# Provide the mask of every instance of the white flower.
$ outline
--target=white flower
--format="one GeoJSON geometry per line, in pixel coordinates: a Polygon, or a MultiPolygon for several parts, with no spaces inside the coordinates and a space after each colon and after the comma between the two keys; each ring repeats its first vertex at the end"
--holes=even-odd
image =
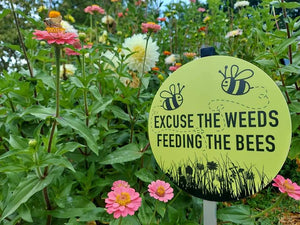
{"type": "Polygon", "coordinates": [[[243,30],[242,29],[239,29],[231,31],[226,34],[225,38],[234,37],[240,35],[244,34],[243,33],[243,30]]]}
{"type": "Polygon", "coordinates": [[[234,5],[234,9],[241,7],[249,6],[249,2],[247,1],[237,1],[234,5]]]}
{"type": "Polygon", "coordinates": [[[73,76],[75,74],[76,68],[73,64],[64,64],[60,66],[60,76],[62,79],[65,75],[65,77],[73,76]]]}
{"type": "Polygon", "coordinates": [[[156,42],[153,41],[151,37],[149,38],[148,42],[147,51],[145,55],[146,45],[146,38],[147,38],[146,34],[136,34],[129,38],[126,38],[123,44],[123,52],[126,56],[132,53],[134,53],[126,59],[126,63],[128,64],[129,69],[139,71],[137,72],[142,73],[151,70],[152,67],[154,67],[159,58],[158,46],[157,46],[156,42]],[[145,60],[144,71],[143,70],[143,66],[145,60]]]}
{"type": "Polygon", "coordinates": [[[99,38],[99,42],[105,44],[106,44],[106,42],[108,38],[108,34],[106,30],[104,30],[103,33],[99,38]]]}
{"type": "Polygon", "coordinates": [[[165,64],[174,64],[178,58],[178,56],[174,54],[173,54],[169,55],[169,56],[165,58],[165,64]]]}
{"type": "Polygon", "coordinates": [[[61,23],[62,28],[66,29],[65,30],[65,32],[70,33],[74,33],[78,35],[78,31],[74,28],[74,26],[70,24],[66,21],[62,20],[61,23]]]}
{"type": "Polygon", "coordinates": [[[108,50],[106,52],[101,55],[103,56],[110,60],[111,62],[111,64],[107,63],[102,61],[101,63],[105,63],[104,68],[104,69],[108,69],[115,70],[115,69],[120,63],[120,61],[116,55],[115,52],[108,50]]]}
{"type": "Polygon", "coordinates": [[[106,24],[110,24],[114,23],[115,19],[114,21],[114,18],[109,15],[105,15],[107,16],[104,16],[101,20],[102,23],[106,24]]]}

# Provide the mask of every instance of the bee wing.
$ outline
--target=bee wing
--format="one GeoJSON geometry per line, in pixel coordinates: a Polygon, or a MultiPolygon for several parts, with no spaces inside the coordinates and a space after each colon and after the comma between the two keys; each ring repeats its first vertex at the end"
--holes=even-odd
{"type": "Polygon", "coordinates": [[[164,98],[168,98],[172,97],[172,93],[168,91],[165,90],[160,93],[160,97],[164,98]]]}
{"type": "Polygon", "coordinates": [[[243,70],[237,74],[235,80],[242,80],[247,79],[253,76],[254,75],[254,71],[250,69],[247,69],[243,70]]]}
{"type": "Polygon", "coordinates": [[[169,87],[170,92],[173,96],[176,92],[176,89],[175,84],[171,84],[169,87]]]}
{"type": "Polygon", "coordinates": [[[238,74],[239,68],[237,65],[232,65],[231,68],[231,77],[235,78],[238,74]]]}

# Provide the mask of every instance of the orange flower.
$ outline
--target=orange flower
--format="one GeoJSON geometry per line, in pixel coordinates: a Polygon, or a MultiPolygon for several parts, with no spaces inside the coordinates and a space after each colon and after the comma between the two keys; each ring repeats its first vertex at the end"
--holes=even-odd
{"type": "Polygon", "coordinates": [[[159,71],[159,68],[157,67],[152,67],[151,70],[154,71],[159,71]]]}
{"type": "Polygon", "coordinates": [[[163,54],[167,56],[167,55],[171,55],[171,52],[169,51],[164,51],[163,54]]]}
{"type": "Polygon", "coordinates": [[[206,31],[207,27],[206,29],[206,26],[203,26],[199,28],[198,31],[198,32],[202,31],[206,31]]]}

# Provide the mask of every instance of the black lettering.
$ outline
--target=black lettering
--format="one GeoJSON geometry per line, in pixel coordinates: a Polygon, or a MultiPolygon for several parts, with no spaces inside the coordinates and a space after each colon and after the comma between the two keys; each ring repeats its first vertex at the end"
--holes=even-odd
{"type": "Polygon", "coordinates": [[[269,125],[272,127],[277,127],[279,123],[277,116],[278,116],[278,111],[274,110],[271,110],[269,113],[270,120],[271,119],[274,121],[269,122],[269,125]]]}
{"type": "Polygon", "coordinates": [[[221,143],[222,145],[221,139],[221,135],[214,135],[214,148],[217,149],[221,149],[221,143]]]}
{"type": "Polygon", "coordinates": [[[255,136],[253,135],[246,135],[246,139],[247,151],[254,151],[254,148],[252,147],[251,146],[255,143],[249,139],[251,139],[255,136]]]}
{"type": "Polygon", "coordinates": [[[264,135],[256,135],[256,151],[264,151],[264,149],[259,147],[265,142],[258,140],[264,137],[264,135]]]}
{"type": "Polygon", "coordinates": [[[194,146],[194,142],[193,144],[194,139],[193,141],[193,135],[191,135],[187,134],[187,147],[190,148],[190,147],[193,148],[194,146]]]}
{"type": "MultiPolygon", "coordinates": [[[[179,147],[181,147],[181,138],[180,134],[176,134],[175,137],[175,141],[177,149],[179,147]]],[[[184,145],[183,147],[185,147],[184,145]]],[[[184,141],[184,138],[183,139],[184,141]]]]}
{"type": "Polygon", "coordinates": [[[161,124],[160,128],[165,128],[165,126],[164,122],[165,116],[160,116],[161,122],[161,124]]]}
{"type": "Polygon", "coordinates": [[[194,115],[192,114],[188,114],[188,128],[192,128],[195,126],[192,125],[193,121],[193,119],[191,117],[194,115]]]}
{"type": "Polygon", "coordinates": [[[169,147],[175,147],[173,143],[174,141],[174,134],[169,134],[169,147]]]}
{"type": "Polygon", "coordinates": [[[159,124],[158,117],[160,116],[154,116],[154,126],[155,128],[159,128],[159,124]]]}
{"type": "Polygon", "coordinates": [[[242,127],[247,127],[247,124],[245,123],[242,122],[246,122],[246,116],[245,118],[246,112],[239,112],[239,126],[242,127]]]}
{"type": "Polygon", "coordinates": [[[224,146],[224,150],[231,150],[231,148],[226,144],[230,144],[230,141],[227,139],[231,136],[227,134],[226,133],[223,137],[224,146]]]}
{"type": "Polygon", "coordinates": [[[167,128],[171,128],[172,126],[172,116],[171,115],[167,115],[166,118],[166,124],[167,128]]]}
{"type": "Polygon", "coordinates": [[[255,111],[249,111],[248,113],[249,127],[256,127],[255,122],[255,117],[253,117],[253,114],[255,114],[255,111]]]}
{"type": "Polygon", "coordinates": [[[160,145],[161,140],[162,142],[161,138],[162,134],[157,134],[157,145],[159,148],[160,145]]]}
{"type": "Polygon", "coordinates": [[[201,136],[200,134],[196,134],[195,139],[195,143],[197,148],[201,148],[202,147],[202,143],[201,136]]]}
{"type": "Polygon", "coordinates": [[[267,122],[265,121],[267,120],[266,117],[266,113],[263,111],[258,111],[258,126],[261,127],[265,127],[267,122]]]}
{"type": "Polygon", "coordinates": [[[266,138],[266,142],[271,146],[266,147],[266,149],[267,151],[272,152],[275,150],[275,146],[274,142],[271,142],[275,140],[275,137],[272,135],[267,135],[266,138]]]}
{"type": "Polygon", "coordinates": [[[208,134],[206,135],[208,138],[208,148],[211,149],[211,145],[212,141],[211,139],[213,135],[212,134],[208,134]]]}
{"type": "Polygon", "coordinates": [[[229,127],[236,127],[237,116],[237,112],[231,113],[233,112],[228,112],[230,113],[225,113],[225,120],[228,128],[229,127]]]}
{"type": "Polygon", "coordinates": [[[163,134],[163,147],[168,147],[167,144],[167,135],[169,134],[163,134]]]}
{"type": "Polygon", "coordinates": [[[209,114],[205,114],[205,127],[212,127],[212,118],[210,112],[209,114]]]}
{"type": "Polygon", "coordinates": [[[201,129],[202,125],[202,120],[203,114],[197,114],[197,115],[199,118],[199,126],[201,129]]]}
{"type": "Polygon", "coordinates": [[[186,127],[186,115],[184,114],[183,113],[180,117],[181,123],[181,127],[184,128],[186,127]]]}
{"type": "Polygon", "coordinates": [[[244,149],[244,145],[243,141],[244,139],[242,135],[236,135],[236,149],[239,151],[244,149]]]}
{"type": "Polygon", "coordinates": [[[220,118],[219,117],[220,113],[214,113],[214,127],[220,127],[219,121],[220,123],[220,118]]]}

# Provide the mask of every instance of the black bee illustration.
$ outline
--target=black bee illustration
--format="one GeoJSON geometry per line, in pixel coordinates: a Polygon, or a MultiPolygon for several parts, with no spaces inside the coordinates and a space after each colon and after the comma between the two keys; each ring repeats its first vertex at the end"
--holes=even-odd
{"type": "Polygon", "coordinates": [[[176,93],[176,88],[175,84],[171,84],[169,87],[169,91],[167,91],[165,90],[160,93],[161,98],[163,98],[165,99],[162,106],[165,110],[174,110],[178,108],[183,102],[183,97],[181,93],[184,87],[185,87],[183,84],[182,88],[180,88],[180,84],[178,82],[178,90],[176,93]]]}
{"type": "Polygon", "coordinates": [[[219,69],[219,73],[223,75],[224,79],[222,82],[221,86],[224,91],[229,94],[234,95],[243,95],[249,92],[249,90],[253,87],[250,87],[250,85],[246,80],[253,76],[254,74],[253,70],[249,69],[245,69],[241,71],[239,71],[239,66],[235,65],[232,65],[230,70],[230,76],[227,72],[228,67],[226,64],[224,73],[220,70],[219,69]]]}

